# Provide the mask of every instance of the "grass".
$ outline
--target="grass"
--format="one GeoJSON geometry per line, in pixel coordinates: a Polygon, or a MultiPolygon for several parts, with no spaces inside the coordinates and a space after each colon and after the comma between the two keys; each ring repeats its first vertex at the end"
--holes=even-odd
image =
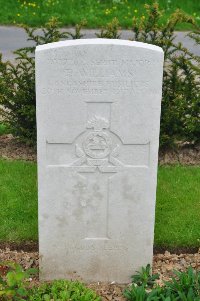
{"type": "MultiPolygon", "coordinates": [[[[200,167],[187,167],[175,166],[173,167],[159,167],[157,197],[155,236],[155,245],[160,247],[165,246],[171,246],[175,247],[182,246],[200,246],[200,167]]],[[[37,227],[37,197],[36,174],[36,164],[25,162],[0,160],[0,202],[1,206],[0,215],[0,241],[12,241],[19,242],[25,240],[37,240],[38,236],[37,227]]]]}
{"type": "Polygon", "coordinates": [[[158,175],[157,198],[155,234],[155,245],[160,246],[200,246],[200,167],[187,167],[176,166],[172,167],[160,167],[158,175]]]}
{"type": "MultiPolygon", "coordinates": [[[[120,23],[123,28],[130,28],[132,25],[132,20],[133,16],[138,16],[140,19],[144,14],[144,4],[153,2],[150,0],[73,0],[8,0],[0,0],[0,24],[26,24],[32,26],[42,26],[53,16],[58,17],[62,26],[69,26],[74,25],[84,19],[88,22],[87,26],[90,28],[95,28],[104,26],[115,17],[119,18],[120,23]]],[[[194,17],[199,25],[200,23],[200,0],[159,0],[160,6],[164,10],[162,20],[166,21],[171,13],[176,9],[179,8],[183,10],[194,17]]],[[[189,29],[188,25],[183,25],[177,29],[189,29]]]]}
{"type": "Polygon", "coordinates": [[[15,241],[17,242],[25,240],[38,240],[37,223],[37,198],[36,175],[36,164],[32,163],[23,162],[17,161],[8,161],[0,160],[0,202],[1,206],[0,215],[0,241],[15,241]]]}

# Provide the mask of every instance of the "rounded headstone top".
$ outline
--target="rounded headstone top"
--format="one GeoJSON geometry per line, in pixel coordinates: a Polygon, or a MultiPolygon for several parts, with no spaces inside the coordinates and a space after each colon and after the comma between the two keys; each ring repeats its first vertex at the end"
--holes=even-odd
{"type": "Polygon", "coordinates": [[[36,48],[36,52],[46,50],[58,48],[74,46],[87,45],[110,45],[125,46],[138,48],[142,48],[155,51],[158,52],[163,53],[163,51],[161,47],[154,45],[135,41],[112,39],[95,38],[93,39],[82,39],[72,40],[68,40],[57,42],[50,43],[42,45],[37,46],[36,48]]]}

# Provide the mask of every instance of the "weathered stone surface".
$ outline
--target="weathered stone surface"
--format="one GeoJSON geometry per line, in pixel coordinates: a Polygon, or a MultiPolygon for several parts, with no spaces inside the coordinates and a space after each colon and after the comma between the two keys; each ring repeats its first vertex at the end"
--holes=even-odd
{"type": "Polygon", "coordinates": [[[121,283],[128,282],[132,274],[142,266],[152,262],[154,227],[154,216],[156,192],[157,161],[160,117],[163,52],[159,47],[141,43],[127,41],[96,39],[59,42],[37,47],[36,54],[37,117],[38,139],[38,178],[39,200],[39,230],[41,279],[78,278],[88,281],[115,281],[121,283]]]}

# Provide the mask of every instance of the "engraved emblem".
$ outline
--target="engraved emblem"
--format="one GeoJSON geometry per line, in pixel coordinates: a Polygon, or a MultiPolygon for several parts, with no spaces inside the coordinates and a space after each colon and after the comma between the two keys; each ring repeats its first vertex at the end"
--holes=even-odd
{"type": "Polygon", "coordinates": [[[112,138],[113,138],[114,134],[109,131],[109,121],[106,119],[98,116],[94,116],[94,117],[87,121],[87,129],[92,129],[92,131],[90,130],[84,134],[83,138],[81,142],[75,144],[75,150],[76,154],[79,159],[72,163],[73,166],[79,166],[83,169],[88,171],[95,171],[96,167],[102,172],[117,172],[118,168],[124,165],[116,158],[119,154],[119,150],[120,146],[114,142],[112,138]]]}
{"type": "Polygon", "coordinates": [[[109,124],[108,120],[107,120],[104,118],[96,116],[95,116],[87,122],[87,128],[92,128],[96,131],[102,131],[100,130],[105,129],[109,128],[109,124]]]}
{"type": "Polygon", "coordinates": [[[100,159],[105,158],[109,155],[112,143],[111,139],[107,133],[100,132],[96,131],[97,132],[92,132],[88,134],[88,135],[83,143],[83,148],[86,154],[90,157],[96,159],[100,159]]]}

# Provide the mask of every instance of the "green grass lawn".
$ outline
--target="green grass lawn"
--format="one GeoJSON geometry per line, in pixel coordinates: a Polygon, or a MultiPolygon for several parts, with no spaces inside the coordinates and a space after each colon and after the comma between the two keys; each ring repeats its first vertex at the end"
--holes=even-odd
{"type": "Polygon", "coordinates": [[[176,166],[172,167],[160,167],[158,175],[157,198],[155,234],[155,244],[158,246],[200,246],[200,167],[187,167],[176,166]]]}
{"type": "MultiPolygon", "coordinates": [[[[176,166],[172,167],[160,167],[158,175],[157,203],[156,212],[155,243],[156,246],[200,246],[200,167],[187,167],[176,166]]],[[[1,206],[0,215],[0,241],[12,241],[19,242],[25,240],[37,240],[38,236],[37,227],[37,196],[36,173],[36,164],[32,163],[16,161],[10,161],[0,160],[0,202],[1,206]]]]}
{"type": "MultiPolygon", "coordinates": [[[[88,21],[88,27],[95,28],[103,26],[115,17],[119,19],[121,26],[125,28],[130,28],[132,25],[132,20],[133,16],[137,16],[141,18],[144,14],[144,4],[153,2],[149,0],[74,0],[5,0],[0,0],[0,24],[18,24],[22,23],[34,26],[40,26],[47,22],[49,18],[53,16],[58,17],[63,27],[64,26],[69,26],[77,23],[84,19],[88,21]]],[[[200,0],[159,0],[160,6],[164,10],[163,17],[163,21],[166,21],[169,16],[175,9],[179,8],[183,10],[187,13],[194,16],[194,17],[200,25],[200,0]]],[[[183,25],[178,29],[187,29],[188,25],[183,25]]]]}
{"type": "Polygon", "coordinates": [[[11,241],[34,240],[38,240],[37,227],[37,197],[36,174],[36,164],[27,162],[13,161],[5,161],[0,160],[0,230],[0,241],[11,241]]]}

